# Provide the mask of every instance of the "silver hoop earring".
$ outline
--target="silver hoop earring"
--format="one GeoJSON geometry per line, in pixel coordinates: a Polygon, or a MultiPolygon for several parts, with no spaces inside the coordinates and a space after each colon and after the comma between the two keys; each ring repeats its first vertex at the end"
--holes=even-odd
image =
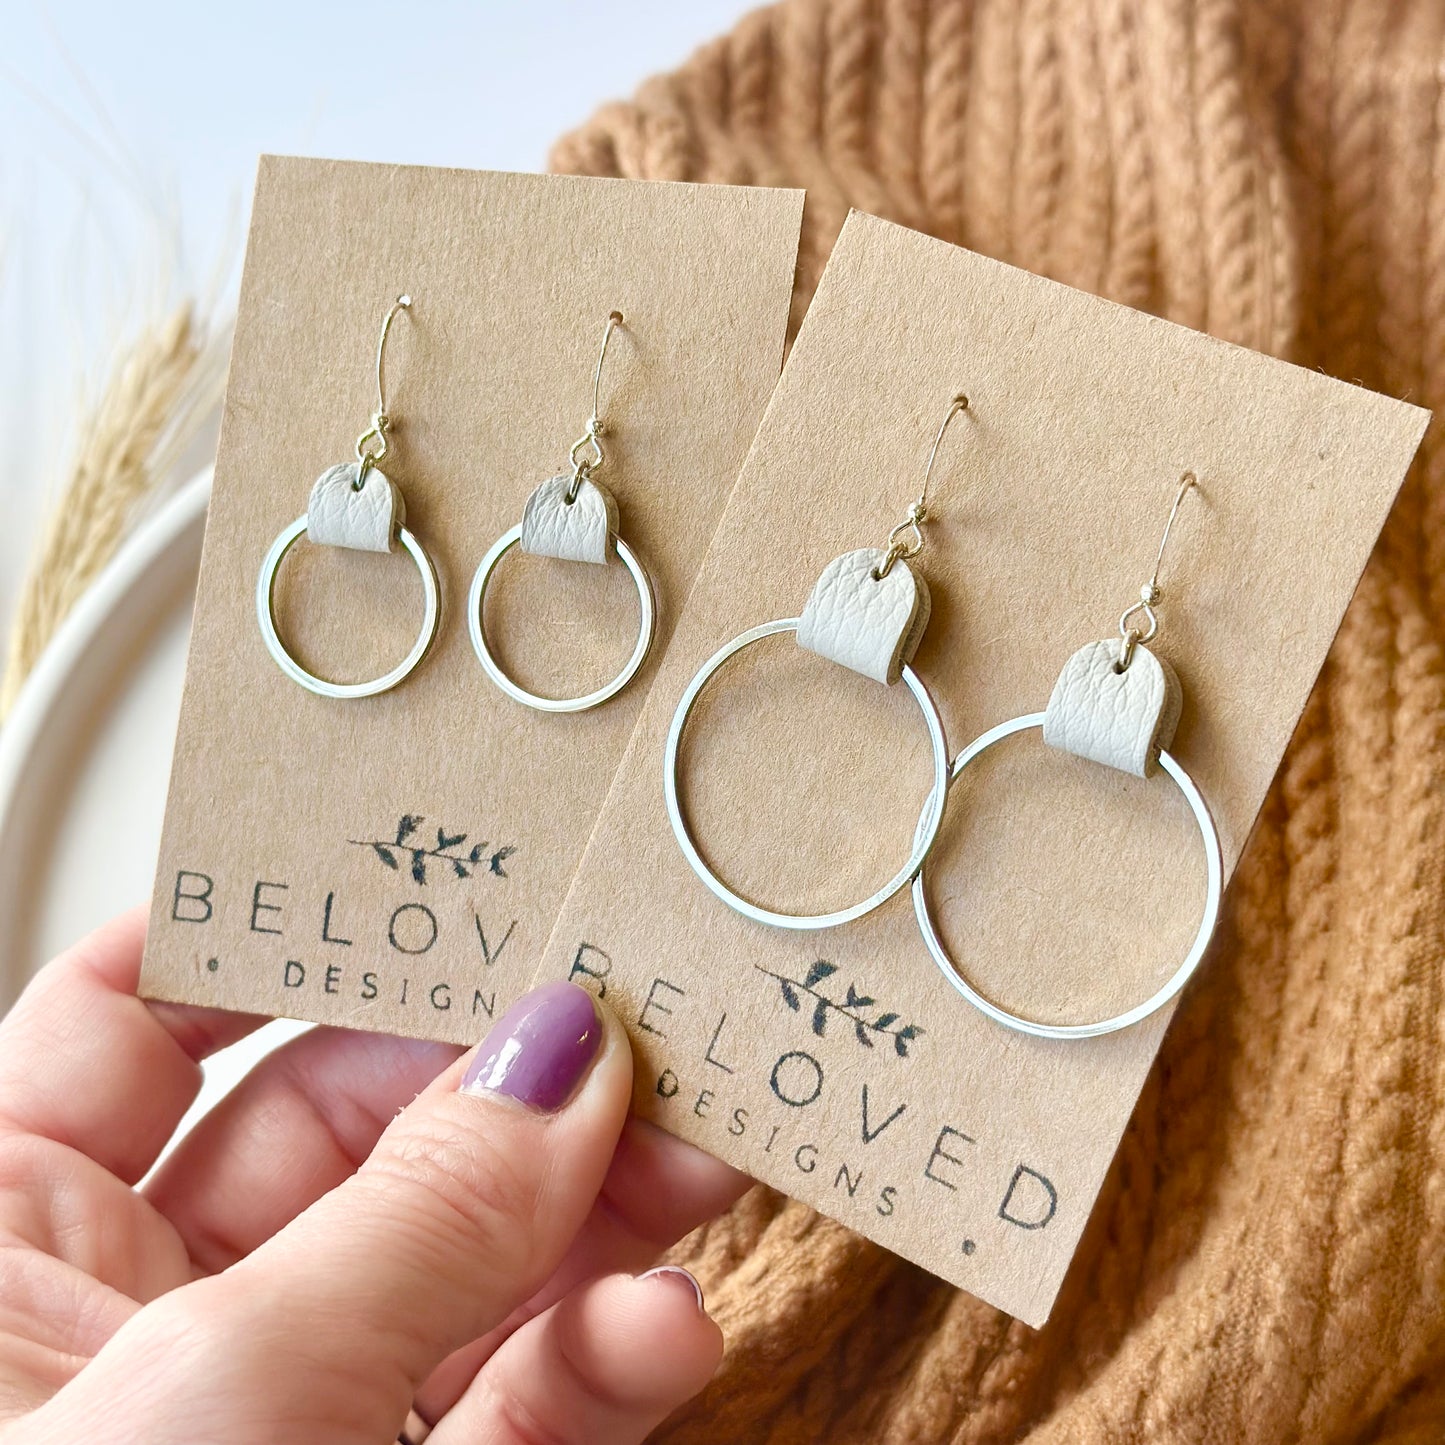
{"type": "Polygon", "coordinates": [[[554,713],[580,712],[601,705],[622,691],[639,672],[649,652],[656,627],[656,605],[650,577],[640,559],[618,534],[617,505],[610,492],[591,478],[606,458],[600,439],[606,429],[599,415],[600,382],[612,331],[624,325],[623,313],[614,310],[608,318],[593,378],[593,406],[583,434],[570,448],[571,475],[561,474],[542,482],[526,501],[522,522],[499,537],[487,552],[472,579],[468,601],[469,634],[476,654],[489,679],[511,699],[534,709],[554,713]],[[621,671],[609,682],[591,693],[570,698],[548,698],[529,691],[509,677],[492,653],[485,634],[483,610],[487,586],[503,558],[515,545],[528,554],[606,565],[614,551],[632,577],[639,597],[639,631],[634,649],[621,671]]]}
{"type": "MultiPolygon", "coordinates": [[[[1046,711],[1019,716],[989,729],[964,749],[948,770],[951,785],[979,755],[1011,735],[1040,727],[1046,744],[1145,779],[1160,769],[1177,785],[1189,806],[1199,830],[1206,861],[1206,900],[1198,930],[1185,958],[1166,983],[1144,1002],[1115,1016],[1090,1023],[1057,1026],[1022,1017],[989,1000],[970,983],[944,948],[930,913],[924,872],[921,868],[913,882],[912,895],[917,921],[928,951],[948,982],[970,1003],[997,1022],[1013,1030],[1048,1039],[1090,1039],[1125,1029],[1156,1013],[1179,994],[1197,969],[1217,924],[1223,885],[1222,848],[1209,808],[1189,774],[1167,750],[1180,714],[1181,689],[1173,669],[1145,646],[1158,633],[1159,572],[1168,539],[1184,495],[1197,484],[1193,472],[1183,474],[1160,544],[1151,578],[1140,590],[1140,598],[1119,620],[1119,639],[1086,644],[1068,660],[1053,690],[1046,711]]],[[[918,827],[933,826],[925,813],[918,827]]]]}
{"type": "Polygon", "coordinates": [[[970,407],[962,393],[952,398],[929,453],[922,489],[903,520],[890,532],[886,549],[866,548],[841,555],[824,569],[800,617],[768,621],[734,638],[705,662],[684,690],[667,734],[664,770],[665,803],[674,835],[690,867],[712,893],[735,911],[757,922],[788,930],[819,930],[849,923],[880,907],[916,875],[937,837],[947,792],[947,745],[942,719],[930,691],[909,665],[923,634],[931,610],[927,585],[906,563],[923,549],[928,484],[943,437],[953,419],[970,407]],[[933,762],[932,784],[909,858],[889,882],[861,902],[829,913],[805,915],[771,910],[750,901],[729,887],[704,860],[681,809],[678,792],[678,758],[684,728],[701,691],[722,665],[753,642],[784,632],[795,632],[799,646],[887,685],[902,682],[918,704],[930,740],[933,762]]]}
{"type": "Polygon", "coordinates": [[[281,531],[270,546],[259,572],[256,594],[257,617],[264,644],[283,674],[317,695],[341,699],[371,696],[394,688],[422,661],[435,637],[440,615],[439,587],[435,567],[423,546],[405,525],[405,501],[398,487],[379,470],[377,464],[388,455],[391,419],[386,407],[383,362],[389,328],[397,312],[411,306],[410,296],[403,295],[386,311],[376,352],[377,407],[369,426],[356,441],[356,461],[332,466],[312,486],[305,513],[281,531]],[[298,662],[281,639],[275,613],[275,584],[282,560],[304,533],[311,544],[389,553],[398,539],[416,564],[423,585],[424,615],[415,643],[398,665],[378,678],[355,683],[334,683],[312,673],[298,662]]]}

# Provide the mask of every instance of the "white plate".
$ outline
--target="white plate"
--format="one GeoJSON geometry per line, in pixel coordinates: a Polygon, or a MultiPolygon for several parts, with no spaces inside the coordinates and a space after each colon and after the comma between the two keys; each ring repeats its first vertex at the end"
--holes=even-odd
{"type": "MultiPolygon", "coordinates": [[[[208,470],[181,489],[135,530],[62,624],[28,679],[0,733],[0,1013],[7,1009],[41,963],[90,929],[149,895],[157,858],[211,476],[208,470]]],[[[264,1051],[303,1026],[287,1022],[273,1025],[213,1060],[198,1109],[207,1106],[264,1051]]]]}

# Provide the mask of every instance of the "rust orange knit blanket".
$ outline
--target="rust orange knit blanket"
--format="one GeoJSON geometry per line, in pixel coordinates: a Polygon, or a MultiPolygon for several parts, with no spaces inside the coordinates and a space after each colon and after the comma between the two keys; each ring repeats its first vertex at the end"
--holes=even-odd
{"type": "MultiPolygon", "coordinates": [[[[1233,885],[1220,947],[1176,1017],[1049,1326],[1036,1334],[804,1209],[759,1190],[683,1247],[730,1338],[729,1357],[709,1394],[659,1433],[665,1441],[1418,1442],[1445,1440],[1445,1039],[1445,448],[1433,427],[1340,634],[1233,885]]],[[[846,209],[854,205],[1139,308],[1438,409],[1445,404],[1445,2],[1422,0],[784,0],[558,144],[555,167],[590,174],[806,186],[809,201],[794,312],[800,317],[846,209]]],[[[1261,577],[1260,606],[1289,607],[1261,577]]]]}

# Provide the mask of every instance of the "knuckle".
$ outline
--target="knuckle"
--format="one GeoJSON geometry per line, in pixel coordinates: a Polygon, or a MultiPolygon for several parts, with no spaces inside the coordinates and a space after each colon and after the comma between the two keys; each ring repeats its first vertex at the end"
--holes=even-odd
{"type": "Polygon", "coordinates": [[[236,1365],[238,1340],[245,1338],[245,1331],[238,1329],[234,1311],[224,1306],[219,1296],[223,1293],[216,1280],[204,1280],[174,1290],[149,1303],[132,1322],[133,1345],[140,1359],[166,1363],[166,1368],[200,1372],[196,1377],[216,1378],[236,1365]]]}
{"type": "Polygon", "coordinates": [[[243,1276],[217,1275],[185,1285],[148,1304],[124,1327],[123,1342],[127,1367],[138,1378],[163,1387],[175,1408],[210,1411],[220,1402],[257,1427],[254,1439],[273,1438],[277,1420],[295,1428],[312,1426],[311,1439],[366,1438],[378,1415],[393,1411],[409,1394],[409,1385],[400,1372],[379,1366],[373,1352],[358,1347],[339,1359],[329,1344],[350,1327],[350,1322],[328,1320],[324,1314],[309,1316],[305,1328],[293,1327],[294,1303],[285,1289],[252,1269],[243,1276]]]}
{"type": "Polygon", "coordinates": [[[62,1269],[53,1257],[23,1244],[0,1241],[0,1320],[14,1313],[24,1314],[44,1305],[49,1313],[60,1314],[57,1284],[62,1269]]]}
{"type": "Polygon", "coordinates": [[[36,1135],[15,1131],[0,1132],[0,1192],[19,1191],[47,1183],[52,1173],[52,1155],[61,1147],[36,1135]]]}
{"type": "Polygon", "coordinates": [[[76,1156],[67,1147],[36,1135],[5,1131],[0,1134],[0,1241],[16,1242],[59,1254],[63,1251],[55,1236],[56,1199],[68,1189],[76,1173],[76,1156]]]}
{"type": "Polygon", "coordinates": [[[491,1392],[490,1415],[496,1421],[498,1437],[514,1445],[579,1445],[583,1437],[571,1429],[545,1419],[536,1407],[528,1403],[519,1389],[506,1381],[494,1385],[491,1392]]]}
{"type": "Polygon", "coordinates": [[[507,1147],[507,1140],[493,1137],[466,1120],[458,1109],[442,1107],[417,1117],[403,1115],[386,1130],[358,1177],[390,1191],[394,1208],[399,1193],[400,1201],[436,1228],[459,1235],[466,1248],[504,1247],[515,1252],[526,1247],[542,1186],[535,1151],[507,1147]]]}

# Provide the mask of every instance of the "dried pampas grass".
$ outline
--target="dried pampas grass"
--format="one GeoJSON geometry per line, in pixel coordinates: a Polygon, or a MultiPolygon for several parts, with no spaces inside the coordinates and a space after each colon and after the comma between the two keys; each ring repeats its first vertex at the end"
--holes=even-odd
{"type": "Polygon", "coordinates": [[[225,328],[208,333],[197,321],[193,303],[185,302],[162,323],[149,325],[118,359],[82,427],[74,459],[20,595],[10,635],[0,696],[0,720],[7,714],[31,668],[70,609],[110,558],[139,514],[171,480],[186,449],[215,416],[223,391],[229,338],[225,328]]]}

